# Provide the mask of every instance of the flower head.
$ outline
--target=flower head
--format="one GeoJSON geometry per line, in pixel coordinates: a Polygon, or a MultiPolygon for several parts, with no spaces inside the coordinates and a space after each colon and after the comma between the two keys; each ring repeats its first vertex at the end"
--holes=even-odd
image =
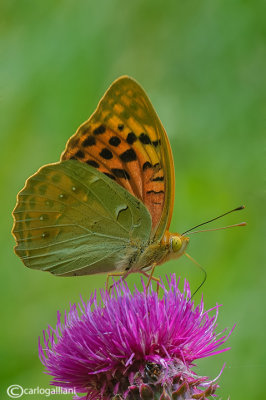
{"type": "Polygon", "coordinates": [[[71,306],[69,312],[62,318],[59,312],[56,329],[49,327],[44,334],[44,345],[39,344],[39,354],[48,374],[53,376],[52,384],[67,388],[74,388],[77,392],[86,394],[86,399],[110,399],[114,396],[118,399],[127,399],[158,398],[153,394],[158,392],[163,400],[175,393],[177,399],[190,398],[201,393],[205,396],[212,394],[216,386],[206,381],[207,377],[198,377],[191,369],[194,360],[227,351],[229,349],[219,349],[229,336],[224,334],[218,336],[214,331],[218,314],[218,306],[213,308],[217,310],[214,316],[209,315],[212,310],[204,311],[203,299],[196,308],[192,301],[189,286],[186,281],[183,293],[179,289],[176,279],[173,274],[165,287],[162,283],[163,295],[160,299],[157,293],[150,288],[147,292],[143,283],[143,291],[135,289],[132,293],[125,282],[115,284],[111,294],[101,291],[101,300],[97,300],[96,291],[87,303],[82,300],[81,304],[71,306]],[[178,397],[179,391],[191,397],[178,397]],[[203,391],[198,388],[199,384],[208,388],[203,391]],[[152,397],[147,397],[148,390],[152,391],[152,397]]]}

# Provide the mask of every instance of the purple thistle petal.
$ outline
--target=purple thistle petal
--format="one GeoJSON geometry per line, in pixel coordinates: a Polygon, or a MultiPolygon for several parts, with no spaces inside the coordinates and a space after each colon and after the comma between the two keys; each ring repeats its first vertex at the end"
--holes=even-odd
{"type": "MultiPolygon", "coordinates": [[[[133,385],[137,371],[144,371],[147,362],[158,363],[171,372],[172,365],[184,365],[188,368],[192,368],[194,360],[216,354],[229,349],[218,349],[228,339],[234,328],[226,335],[219,335],[215,333],[219,304],[205,312],[203,298],[197,307],[190,299],[191,295],[188,282],[185,282],[183,293],[178,289],[179,278],[177,282],[174,274],[167,278],[168,288],[161,282],[164,297],[160,298],[152,289],[147,290],[143,281],[143,292],[136,289],[132,293],[125,282],[115,283],[110,295],[105,291],[101,291],[101,300],[97,300],[96,290],[91,296],[87,303],[81,298],[81,303],[77,305],[70,304],[70,311],[63,316],[58,312],[56,330],[49,326],[44,335],[44,346],[39,339],[39,353],[40,359],[46,369],[46,373],[55,377],[51,383],[66,388],[75,388],[77,392],[88,393],[88,399],[92,399],[101,390],[103,398],[110,399],[106,394],[110,392],[112,386],[112,394],[119,393],[121,377],[127,377],[128,385],[133,385]],[[209,315],[213,310],[217,311],[214,316],[209,315]]],[[[196,378],[191,371],[191,377],[196,378]]]]}

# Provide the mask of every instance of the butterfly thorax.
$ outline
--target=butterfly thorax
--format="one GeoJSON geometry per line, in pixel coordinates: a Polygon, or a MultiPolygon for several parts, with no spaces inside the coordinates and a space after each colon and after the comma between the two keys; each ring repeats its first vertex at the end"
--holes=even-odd
{"type": "Polygon", "coordinates": [[[166,232],[162,240],[154,243],[151,243],[144,247],[140,247],[134,254],[133,258],[131,258],[130,267],[130,272],[133,272],[148,268],[155,264],[155,265],[159,265],[171,259],[177,259],[184,253],[190,239],[177,233],[173,234],[167,231],[166,232]]]}

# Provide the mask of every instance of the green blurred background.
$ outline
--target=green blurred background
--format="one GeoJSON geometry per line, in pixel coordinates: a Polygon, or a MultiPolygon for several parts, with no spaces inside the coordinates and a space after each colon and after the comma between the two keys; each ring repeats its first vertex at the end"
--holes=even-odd
{"type": "MultiPolygon", "coordinates": [[[[262,239],[265,210],[263,172],[265,127],[262,116],[265,111],[265,11],[262,7],[264,2],[242,0],[164,1],[155,0],[126,2],[121,0],[75,1],[48,1],[43,2],[2,0],[0,6],[0,74],[1,217],[1,341],[1,377],[0,398],[7,399],[6,388],[13,383],[26,387],[49,387],[49,377],[45,375],[37,353],[37,338],[48,324],[55,325],[57,308],[62,311],[78,300],[81,293],[86,299],[93,289],[103,287],[106,277],[57,278],[49,274],[26,269],[13,252],[14,240],[11,235],[12,220],[11,212],[15,205],[17,192],[23,187],[25,180],[41,166],[58,160],[67,140],[81,123],[90,116],[104,92],[114,79],[125,73],[138,80],[147,92],[168,133],[174,154],[176,177],[176,195],[172,230],[182,231],[241,204],[246,204],[246,210],[226,217],[209,228],[246,220],[248,227],[193,235],[188,252],[207,270],[208,278],[203,290],[206,307],[221,303],[217,331],[238,324],[229,341],[230,351],[198,362],[197,374],[216,377],[225,361],[226,367],[220,379],[219,397],[226,399],[262,399],[265,395],[265,313],[263,304],[266,277],[262,259],[264,243],[262,239]]],[[[156,275],[174,272],[189,279],[193,290],[201,283],[202,275],[192,262],[184,258],[157,268],[156,275]]],[[[127,279],[130,285],[139,280],[137,275],[127,279]]],[[[197,302],[200,298],[200,293],[194,297],[197,302]]],[[[35,395],[34,400],[46,397],[35,395]]],[[[61,399],[69,396],[56,396],[61,399]]]]}

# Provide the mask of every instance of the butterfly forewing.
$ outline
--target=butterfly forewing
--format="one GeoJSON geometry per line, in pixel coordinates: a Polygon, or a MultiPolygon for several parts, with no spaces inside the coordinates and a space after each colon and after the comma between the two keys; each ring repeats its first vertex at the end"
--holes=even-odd
{"type": "Polygon", "coordinates": [[[48,165],[42,168],[26,182],[24,189],[19,193],[17,205],[13,213],[15,221],[13,232],[17,242],[15,250],[26,266],[35,269],[47,270],[57,275],[81,275],[113,271],[119,266],[123,268],[123,259],[126,267],[128,260],[127,256],[129,249],[132,253],[140,244],[145,245],[149,240],[151,229],[151,217],[145,206],[125,189],[90,165],[73,160],[69,160],[54,164],[48,165]]]}
{"type": "Polygon", "coordinates": [[[103,97],[94,113],[78,130],[70,139],[62,156],[62,160],[71,159],[77,159],[92,166],[105,174],[111,179],[115,181],[140,200],[148,209],[152,218],[152,225],[151,238],[160,240],[170,224],[173,206],[174,190],[174,170],[172,154],[166,133],[150,101],[144,91],[137,82],[128,77],[121,77],[112,84],[103,97]]]}

